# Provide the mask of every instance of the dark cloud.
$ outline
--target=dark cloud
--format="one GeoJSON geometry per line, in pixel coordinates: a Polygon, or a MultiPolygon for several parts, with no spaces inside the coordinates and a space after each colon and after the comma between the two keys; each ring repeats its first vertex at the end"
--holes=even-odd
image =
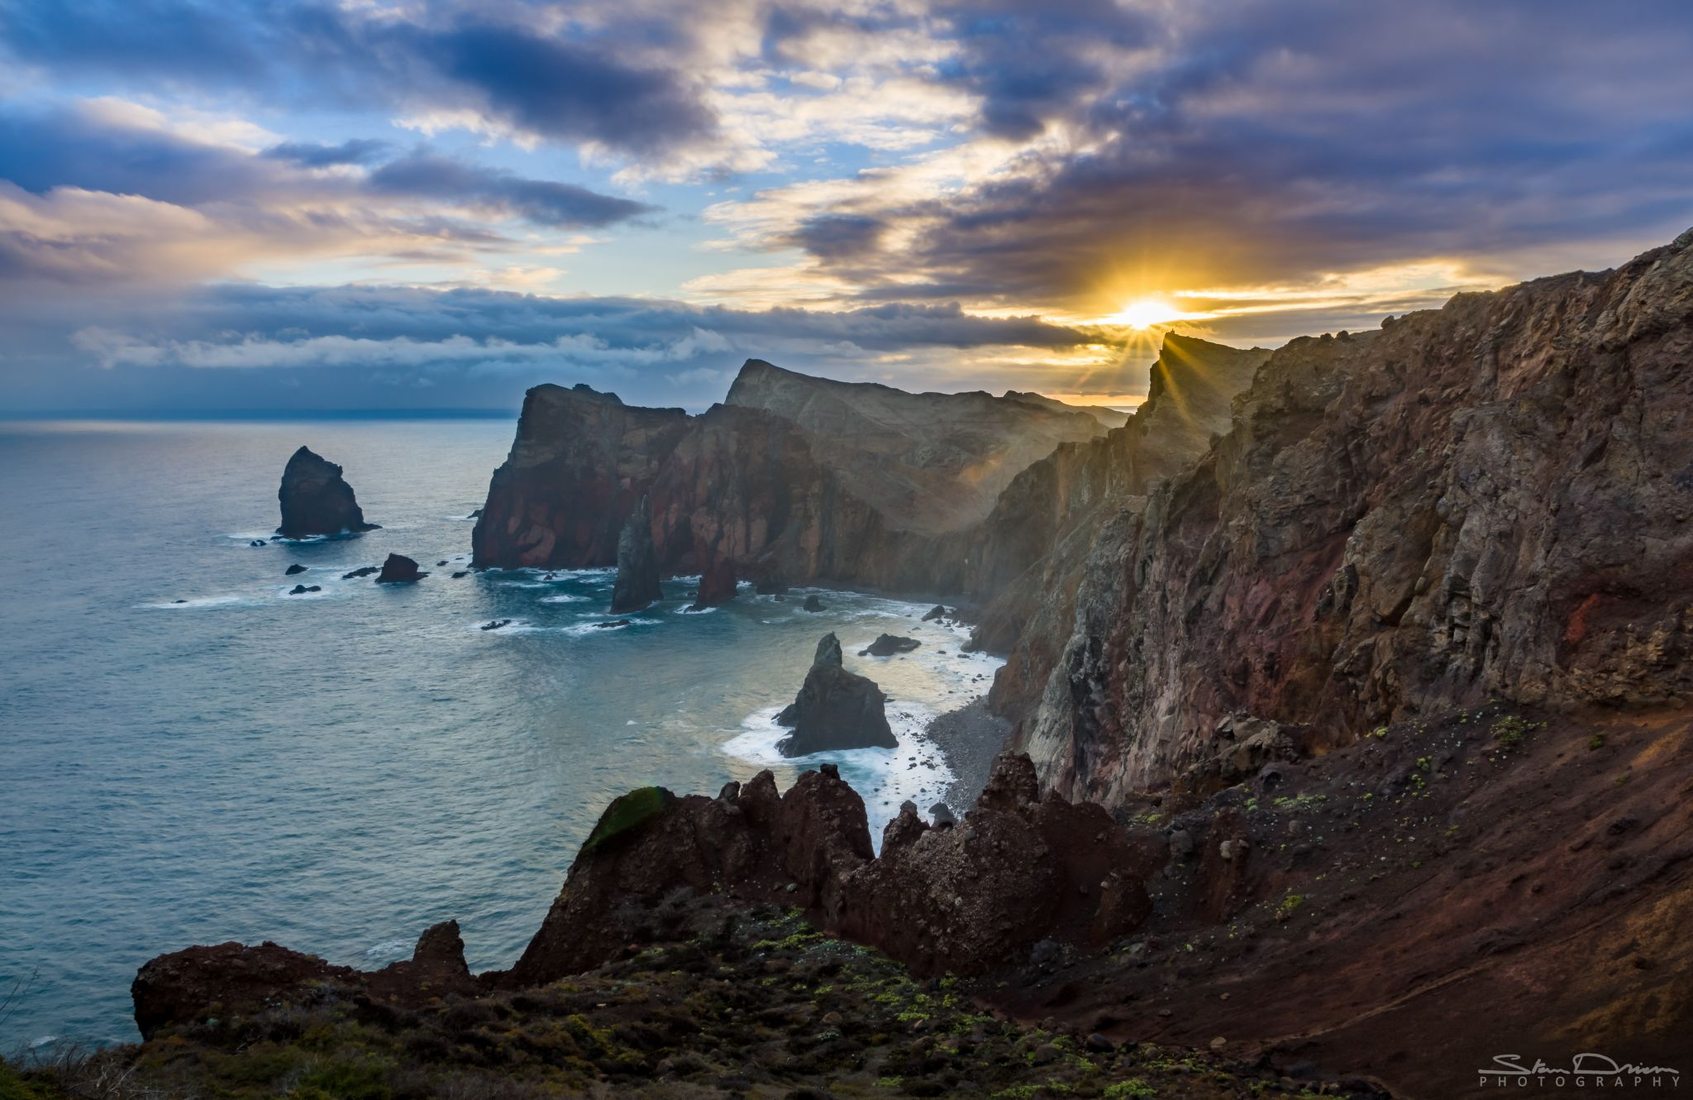
{"type": "Polygon", "coordinates": [[[826,260],[844,260],[873,252],[878,246],[887,226],[883,220],[875,217],[859,215],[835,215],[831,214],[807,219],[789,236],[789,242],[816,257],[826,260]]]}
{"type": "Polygon", "coordinates": [[[803,225],[774,244],[807,246],[825,267],[866,287],[866,295],[1074,304],[1117,280],[1163,288],[1298,283],[1325,275],[1444,256],[1496,274],[1529,274],[1551,242],[1617,258],[1693,223],[1693,65],[1693,24],[1683,3],[1659,0],[1618,7],[1550,0],[1544,3],[1373,5],[1301,0],[1292,3],[1186,4],[1165,10],[1159,27],[1111,4],[973,5],[952,10],[961,56],[942,76],[979,92],[987,130],[1022,137],[1061,122],[1073,152],[1038,152],[1000,179],[973,182],[943,199],[878,199],[873,181],[854,213],[901,231],[898,250],[810,248],[803,225]]]}
{"type": "Polygon", "coordinates": [[[315,170],[330,166],[364,168],[392,148],[383,142],[352,140],[338,145],[282,144],[256,154],[114,119],[95,111],[61,109],[15,114],[0,106],[0,201],[8,184],[28,193],[28,218],[0,208],[0,280],[12,291],[35,280],[56,285],[113,282],[179,281],[223,274],[243,256],[366,250],[367,256],[412,259],[463,261],[467,250],[498,249],[512,244],[486,216],[517,218],[550,229],[601,227],[655,212],[655,207],[559,181],[528,178],[419,150],[364,170],[326,174],[315,170]],[[165,205],[135,206],[134,198],[165,205]]]}
{"type": "Polygon", "coordinates": [[[1034,4],[1016,0],[977,0],[973,2],[937,4],[937,14],[948,20],[960,51],[941,71],[942,79],[965,87],[981,96],[981,125],[991,134],[1020,141],[1036,136],[1054,119],[1069,117],[1080,103],[1107,86],[1109,60],[1124,51],[1144,47],[1157,38],[1158,25],[1144,13],[1110,0],[1063,0],[1034,4]]]}
{"type": "Polygon", "coordinates": [[[558,228],[600,227],[656,211],[650,205],[598,193],[578,186],[552,181],[522,178],[511,173],[472,165],[460,160],[426,153],[416,153],[383,165],[371,173],[369,180],[371,188],[382,194],[427,197],[488,208],[523,218],[533,223],[558,228]]]}
{"type": "Polygon", "coordinates": [[[284,142],[265,150],[264,157],[287,161],[308,168],[318,168],[364,164],[382,158],[391,147],[387,142],[371,139],[350,139],[338,145],[304,142],[284,142]]]}
{"type": "Polygon", "coordinates": [[[699,85],[673,64],[636,62],[626,56],[632,44],[622,23],[599,37],[547,31],[543,12],[523,4],[486,6],[429,4],[412,13],[420,22],[391,18],[384,13],[317,2],[142,0],[56,4],[0,0],[0,54],[65,73],[91,74],[146,89],[161,87],[216,88],[263,101],[407,110],[480,111],[491,121],[525,133],[572,142],[590,141],[641,157],[712,136],[717,124],[699,85]]]}
{"type": "Polygon", "coordinates": [[[85,315],[42,312],[8,325],[18,335],[9,358],[0,358],[10,394],[30,394],[35,407],[253,408],[275,401],[302,408],[410,407],[432,405],[514,407],[525,387],[542,382],[589,382],[636,402],[704,406],[721,399],[739,363],[752,356],[838,377],[911,384],[898,371],[916,365],[929,368],[927,382],[947,388],[1027,388],[1056,379],[1050,367],[1033,362],[1011,371],[957,369],[958,350],[1024,348],[1032,358],[1094,342],[1098,335],[1029,318],[988,319],[969,315],[956,306],[887,305],[840,313],[787,309],[747,311],[635,298],[556,299],[482,290],[429,291],[390,287],[279,288],[234,284],[201,290],[164,311],[115,302],[92,324],[85,315]]]}
{"type": "Polygon", "coordinates": [[[713,131],[717,120],[701,101],[699,89],[690,85],[677,69],[646,69],[631,65],[614,55],[615,43],[578,42],[538,35],[522,26],[462,23],[447,31],[409,35],[417,56],[484,99],[489,113],[525,132],[572,141],[591,141],[638,154],[651,154],[713,131]]]}

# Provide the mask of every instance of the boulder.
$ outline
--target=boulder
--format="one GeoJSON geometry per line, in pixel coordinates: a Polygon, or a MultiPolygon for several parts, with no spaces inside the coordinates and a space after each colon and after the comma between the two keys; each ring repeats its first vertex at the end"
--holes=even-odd
{"type": "Polygon", "coordinates": [[[289,591],[288,595],[297,595],[317,592],[321,591],[321,587],[316,585],[309,586],[301,584],[297,584],[294,588],[289,591]]]}
{"type": "Polygon", "coordinates": [[[343,574],[341,579],[357,579],[372,575],[380,572],[380,567],[374,566],[367,566],[358,568],[343,574]]]}
{"type": "Polygon", "coordinates": [[[937,604],[928,612],[922,616],[922,621],[935,621],[945,619],[949,613],[945,606],[937,604]]]}
{"type": "Polygon", "coordinates": [[[417,561],[398,554],[389,554],[376,578],[376,583],[414,583],[429,574],[419,572],[417,561]]]}
{"type": "Polygon", "coordinates": [[[643,496],[631,512],[620,533],[617,548],[617,572],[610,609],[612,614],[642,610],[662,597],[659,566],[651,532],[651,519],[648,498],[643,496]]]}
{"type": "Polygon", "coordinates": [[[825,610],[825,606],[817,595],[813,594],[807,596],[802,605],[802,609],[807,612],[815,613],[819,613],[825,610]]]}
{"type": "Polygon", "coordinates": [[[479,628],[483,631],[490,631],[497,630],[509,625],[512,620],[508,619],[495,619],[484,624],[479,628]]]}
{"type": "Polygon", "coordinates": [[[873,656],[884,657],[912,651],[921,646],[919,640],[883,633],[870,646],[860,652],[860,656],[873,656]]]}
{"type": "Polygon", "coordinates": [[[290,565],[285,571],[285,576],[292,576],[306,572],[306,567],[298,563],[290,565]]]}
{"type": "Polygon", "coordinates": [[[777,723],[795,731],[776,746],[786,756],[800,756],[818,752],[873,747],[892,748],[898,745],[885,716],[886,697],[873,681],[844,669],[839,640],[832,632],[819,641],[813,663],[794,702],[777,716],[777,723]]]}
{"type": "Polygon", "coordinates": [[[278,493],[282,521],[276,532],[289,538],[350,534],[376,529],[378,525],[366,522],[351,486],[342,478],[342,467],[301,446],[290,458],[283,473],[278,493]]]}

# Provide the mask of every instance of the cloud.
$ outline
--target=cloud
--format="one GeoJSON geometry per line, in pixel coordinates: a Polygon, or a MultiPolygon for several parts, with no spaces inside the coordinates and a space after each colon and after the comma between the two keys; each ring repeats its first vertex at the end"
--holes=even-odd
{"type": "MultiPolygon", "coordinates": [[[[1455,1],[1385,7],[1318,1],[1120,5],[1078,0],[1041,5],[984,2],[936,8],[959,50],[934,76],[979,97],[978,131],[966,144],[834,179],[788,183],[709,210],[739,247],[804,257],[758,279],[835,288],[835,301],[961,299],[980,310],[1035,305],[1056,315],[1099,315],[1134,294],[1215,288],[1316,288],[1344,273],[1442,260],[1469,282],[1496,283],[1541,272],[1546,262],[1608,263],[1670,236],[1693,219],[1693,136],[1684,105],[1693,100],[1693,26],[1680,3],[1648,2],[1617,10],[1563,1],[1477,5],[1455,1]]],[[[701,287],[733,285],[724,275],[701,287]]]]}
{"type": "Polygon", "coordinates": [[[575,185],[542,180],[520,178],[509,172],[472,165],[460,160],[426,153],[415,153],[377,167],[369,177],[370,187],[379,194],[424,197],[477,206],[526,219],[534,224],[560,228],[601,227],[657,211],[650,205],[595,192],[575,185]]]}
{"type": "MultiPolygon", "coordinates": [[[[1068,386],[1115,361],[1121,349],[1100,347],[1098,334],[1025,317],[978,318],[953,305],[883,305],[843,313],[785,309],[750,311],[637,298],[551,298],[489,290],[430,291],[400,287],[288,288],[233,284],[199,290],[167,311],[115,306],[93,324],[71,310],[50,323],[34,317],[25,355],[38,376],[21,390],[39,393],[36,404],[52,405],[53,395],[76,404],[124,401],[175,407],[214,401],[246,408],[280,399],[282,379],[292,380],[286,402],[290,407],[352,408],[381,385],[385,404],[515,405],[525,387],[544,381],[586,381],[639,403],[705,406],[722,398],[727,381],[745,358],[760,357],[836,377],[899,383],[912,368],[927,371],[930,386],[1026,390],[1042,380],[1068,386]],[[428,392],[393,393],[396,378],[429,382],[428,392]],[[1075,368],[1054,374],[1050,357],[1072,358],[1075,368]]],[[[1133,364],[1143,378],[1148,355],[1133,364]]]]}
{"type": "Polygon", "coordinates": [[[334,146],[278,142],[259,151],[186,137],[150,112],[134,113],[109,100],[96,105],[18,112],[0,108],[0,182],[25,194],[0,194],[0,230],[7,258],[0,281],[65,283],[188,281],[240,272],[247,264],[314,255],[454,261],[468,254],[514,249],[503,222],[513,220],[549,230],[599,228],[657,212],[653,206],[556,180],[529,178],[420,149],[395,157],[387,142],[353,139],[334,146]],[[133,212],[112,222],[102,213],[119,209],[133,212]]]}
{"type": "Polygon", "coordinates": [[[283,142],[264,150],[264,157],[287,161],[305,168],[324,168],[345,165],[362,165],[381,158],[392,147],[387,142],[370,139],[350,139],[337,145],[307,142],[283,142]]]}

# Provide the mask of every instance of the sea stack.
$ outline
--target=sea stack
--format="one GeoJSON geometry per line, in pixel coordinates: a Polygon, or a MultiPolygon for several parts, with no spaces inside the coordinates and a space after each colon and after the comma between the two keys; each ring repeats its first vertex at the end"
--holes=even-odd
{"type": "Polygon", "coordinates": [[[419,571],[418,562],[406,556],[390,553],[376,578],[376,583],[386,584],[415,582],[428,575],[419,571]]]}
{"type": "Polygon", "coordinates": [[[704,569],[695,601],[688,610],[697,611],[729,602],[734,599],[737,589],[737,579],[733,562],[721,554],[714,554],[710,562],[704,569]]]}
{"type": "Polygon", "coordinates": [[[302,446],[290,458],[283,473],[278,494],[281,513],[281,523],[276,534],[288,538],[350,534],[376,529],[378,525],[366,522],[352,487],[342,478],[343,468],[302,446]]]}
{"type": "Polygon", "coordinates": [[[777,723],[795,731],[778,743],[778,748],[785,756],[802,756],[817,752],[872,747],[893,748],[898,746],[885,716],[886,697],[873,681],[844,669],[840,642],[833,632],[820,639],[812,665],[795,701],[777,716],[777,723]]]}
{"type": "Polygon", "coordinates": [[[610,609],[612,615],[642,610],[662,597],[659,568],[651,531],[650,507],[647,498],[643,495],[627,519],[619,536],[617,551],[617,572],[610,609]]]}

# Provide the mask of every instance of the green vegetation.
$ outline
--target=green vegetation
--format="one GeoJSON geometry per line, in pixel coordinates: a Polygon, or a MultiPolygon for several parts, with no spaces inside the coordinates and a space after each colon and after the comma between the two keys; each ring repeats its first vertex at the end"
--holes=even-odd
{"type": "Polygon", "coordinates": [[[1520,747],[1530,733],[1542,727],[1545,723],[1531,722],[1517,715],[1504,715],[1493,721],[1490,731],[1495,744],[1502,749],[1509,751],[1520,747]]]}
{"type": "Polygon", "coordinates": [[[579,859],[619,837],[657,817],[670,805],[675,797],[662,788],[649,786],[635,789],[615,799],[604,812],[580,850],[579,859]]]}
{"type": "Polygon", "coordinates": [[[1157,1094],[1156,1089],[1137,1077],[1114,1083],[1106,1087],[1102,1095],[1107,1100],[1156,1100],[1157,1094]]]}
{"type": "Polygon", "coordinates": [[[1306,899],[1303,895],[1290,893],[1279,902],[1274,911],[1275,920],[1286,922],[1304,905],[1306,899]]]}

